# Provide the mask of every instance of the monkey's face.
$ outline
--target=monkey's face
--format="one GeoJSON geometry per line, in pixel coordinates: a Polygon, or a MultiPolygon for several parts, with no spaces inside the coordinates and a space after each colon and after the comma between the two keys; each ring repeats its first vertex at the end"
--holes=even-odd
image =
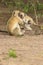
{"type": "Polygon", "coordinates": [[[18,13],[18,17],[19,17],[23,20],[26,15],[24,12],[20,12],[18,13]]]}

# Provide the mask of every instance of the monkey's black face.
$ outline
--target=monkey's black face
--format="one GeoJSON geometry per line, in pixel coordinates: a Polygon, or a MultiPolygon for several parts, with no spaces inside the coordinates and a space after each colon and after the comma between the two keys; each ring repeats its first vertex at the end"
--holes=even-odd
{"type": "Polygon", "coordinates": [[[30,20],[28,20],[25,24],[26,29],[31,31],[32,29],[31,25],[32,25],[30,20]]]}
{"type": "Polygon", "coordinates": [[[31,24],[31,22],[32,21],[28,20],[28,24],[31,24]]]}
{"type": "Polygon", "coordinates": [[[22,20],[23,18],[23,16],[19,11],[18,15],[22,20]]]}
{"type": "Polygon", "coordinates": [[[18,18],[19,16],[21,19],[25,19],[23,18],[27,15],[25,13],[21,12],[19,12],[18,14],[18,18]]]}

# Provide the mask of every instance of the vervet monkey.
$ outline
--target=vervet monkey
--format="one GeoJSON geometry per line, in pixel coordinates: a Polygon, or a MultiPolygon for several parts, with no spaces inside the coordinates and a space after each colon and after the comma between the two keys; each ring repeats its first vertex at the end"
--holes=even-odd
{"type": "Polygon", "coordinates": [[[8,32],[13,35],[23,35],[25,31],[23,30],[22,29],[24,23],[22,22],[24,21],[22,21],[15,16],[16,17],[12,16],[10,16],[12,17],[8,20],[7,25],[8,32]]]}

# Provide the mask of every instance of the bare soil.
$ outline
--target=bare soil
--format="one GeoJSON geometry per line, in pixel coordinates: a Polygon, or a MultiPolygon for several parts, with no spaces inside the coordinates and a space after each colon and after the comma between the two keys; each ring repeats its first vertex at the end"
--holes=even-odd
{"type": "Polygon", "coordinates": [[[36,35],[33,36],[25,35],[21,37],[17,37],[8,35],[9,34],[4,34],[0,33],[0,65],[43,65],[43,35],[39,35],[35,36],[36,35]],[[12,49],[16,51],[17,58],[13,58],[9,57],[8,59],[8,53],[10,49],[12,49]]]}

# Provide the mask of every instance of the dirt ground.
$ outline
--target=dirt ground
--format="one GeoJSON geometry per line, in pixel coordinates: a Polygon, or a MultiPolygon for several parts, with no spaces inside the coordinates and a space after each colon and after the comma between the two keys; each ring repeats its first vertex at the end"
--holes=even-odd
{"type": "Polygon", "coordinates": [[[21,37],[9,36],[8,34],[0,33],[0,65],[43,65],[43,35],[39,35],[35,36],[36,35],[33,36],[25,35],[21,37]],[[8,51],[11,49],[14,49],[16,51],[17,57],[18,58],[10,58],[12,57],[8,58],[7,59],[8,55],[8,51]]]}

